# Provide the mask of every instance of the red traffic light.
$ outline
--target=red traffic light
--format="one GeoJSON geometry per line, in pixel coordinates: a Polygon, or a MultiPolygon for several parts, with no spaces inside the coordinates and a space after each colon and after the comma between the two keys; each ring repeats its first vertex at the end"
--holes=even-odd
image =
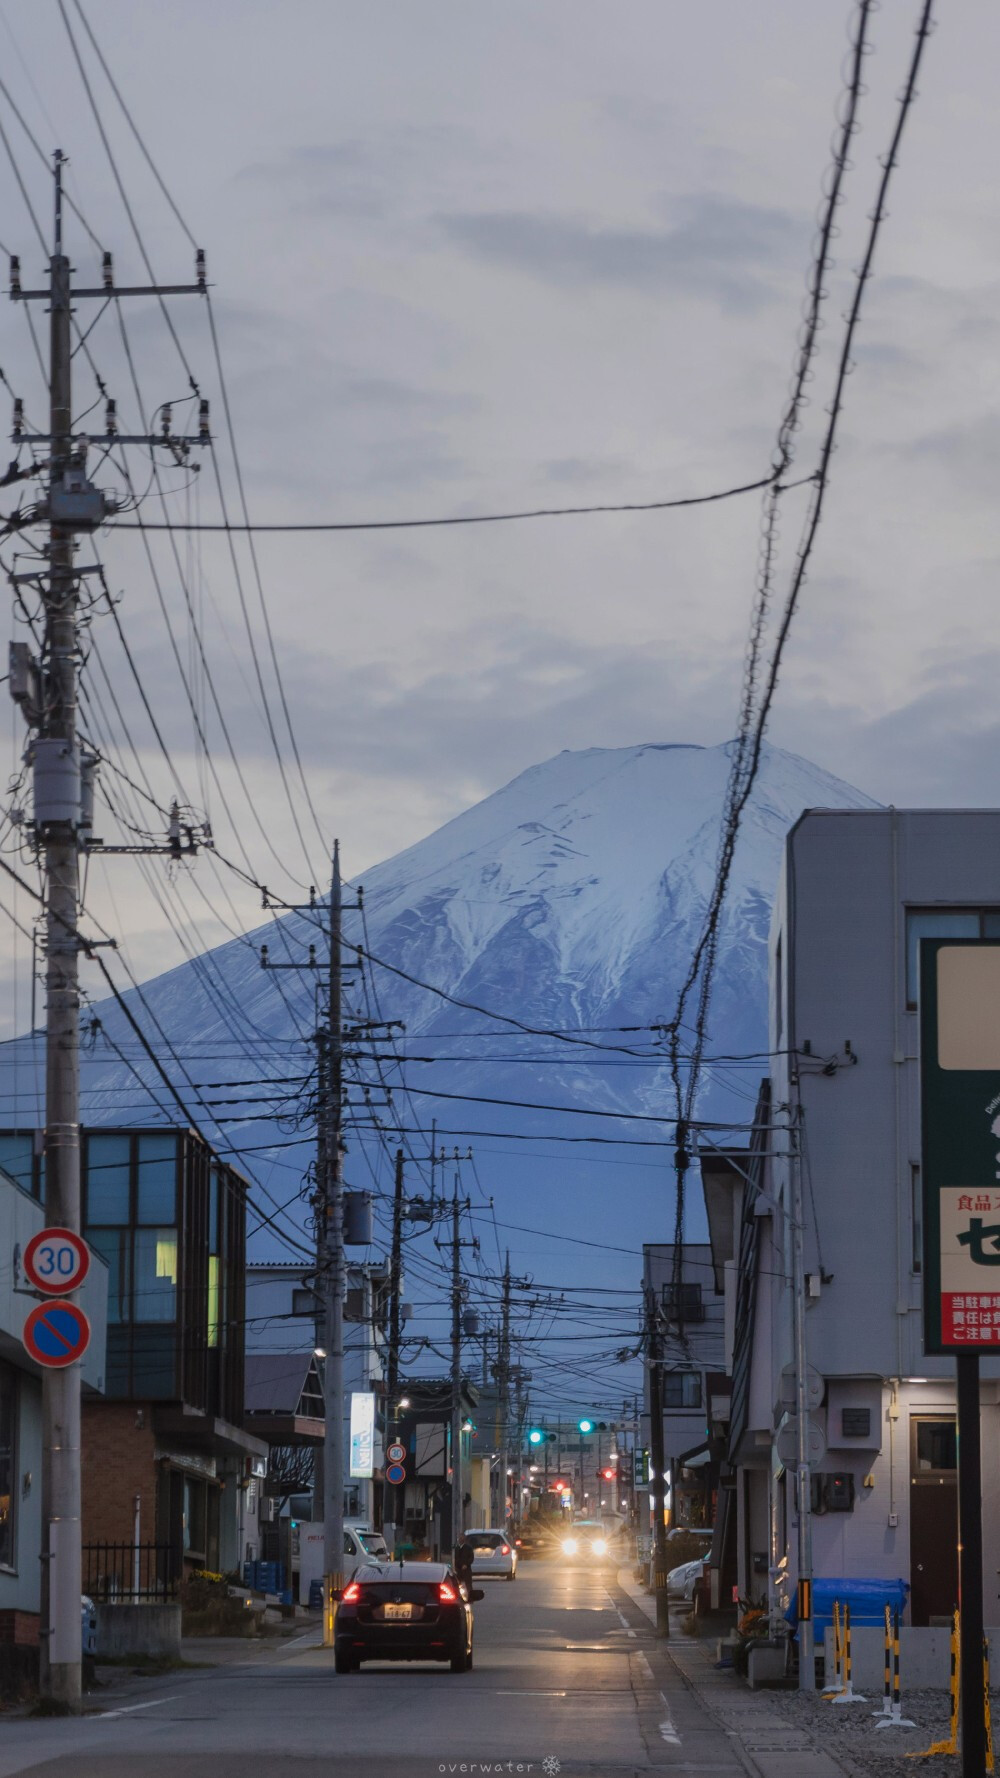
{"type": "Polygon", "coordinates": [[[616,1472],[614,1468],[610,1467],[606,1467],[600,1471],[603,1480],[610,1481],[614,1479],[616,1472]]]}

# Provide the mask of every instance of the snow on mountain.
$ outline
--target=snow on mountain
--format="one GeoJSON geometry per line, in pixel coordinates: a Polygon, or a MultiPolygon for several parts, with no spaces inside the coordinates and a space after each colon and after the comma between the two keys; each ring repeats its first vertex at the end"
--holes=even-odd
{"type": "MultiPolygon", "coordinates": [[[[668,1165],[672,1135],[668,1073],[648,1033],[616,1031],[669,1018],[700,925],[714,872],[730,746],[651,745],[566,752],[532,768],[425,839],[365,874],[364,898],[379,1017],[405,1021],[406,1071],[382,1065],[413,1152],[425,1156],[432,1117],[447,1148],[474,1146],[479,1179],[507,1229],[566,1230],[568,1213],[581,1238],[627,1246],[632,1283],[642,1239],[662,1239],[673,1226],[668,1165]],[[477,1011],[455,1006],[416,982],[546,1031],[589,1033],[594,1043],[640,1051],[640,1057],[522,1033],[477,1011]],[[483,1098],[574,1107],[578,1115],[473,1102],[483,1098]],[[628,1122],[608,1116],[617,1110],[667,1122],[628,1122]]],[[[274,1078],[306,1072],[309,1051],[288,1044],[313,1029],[313,977],[261,971],[257,946],[266,941],[273,960],[302,959],[316,929],[307,916],[289,915],[260,929],[253,942],[233,941],[144,985],[147,1006],[178,1049],[198,1083],[239,1079],[233,1065],[274,1078]]],[[[766,1049],[766,940],[783,836],[805,807],[872,807],[871,799],[796,755],[768,747],[744,820],[723,921],[708,1051],[734,1055],[766,1049]]],[[[243,1151],[245,1168],[285,1200],[311,1153],[310,1138],[267,1121],[250,1102],[213,1130],[220,1144],[243,1151]]],[[[159,1121],[128,1068],[100,1038],[83,1071],[87,1123],[159,1121]]],[[[727,1064],[707,1070],[701,1115],[744,1120],[751,1110],[762,1066],[727,1064]]],[[[163,1105],[166,1096],[117,1007],[107,1001],[97,1009],[103,1025],[163,1105]]],[[[347,1158],[350,1182],[386,1181],[386,1156],[378,1142],[355,1135],[347,1158]]],[[[549,1244],[502,1228],[499,1236],[543,1275],[549,1244]]],[[[174,1067],[170,1070],[207,1134],[213,1128],[174,1067]]],[[[131,994],[131,1008],[157,1048],[149,1014],[131,994]]],[[[344,920],[349,939],[363,942],[359,917],[344,920]]]]}

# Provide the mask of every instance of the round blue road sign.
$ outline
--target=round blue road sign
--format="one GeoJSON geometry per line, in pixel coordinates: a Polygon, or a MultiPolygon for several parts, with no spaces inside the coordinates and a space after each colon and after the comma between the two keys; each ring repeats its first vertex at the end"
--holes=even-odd
{"type": "Polygon", "coordinates": [[[39,1304],[29,1312],[23,1331],[23,1343],[30,1356],[46,1368],[62,1368],[80,1359],[89,1346],[91,1333],[89,1320],[82,1310],[68,1302],[53,1301],[39,1304]]]}
{"type": "Polygon", "coordinates": [[[393,1484],[399,1484],[403,1482],[405,1478],[405,1468],[403,1464],[396,1462],[388,1464],[385,1473],[387,1481],[393,1484]]]}

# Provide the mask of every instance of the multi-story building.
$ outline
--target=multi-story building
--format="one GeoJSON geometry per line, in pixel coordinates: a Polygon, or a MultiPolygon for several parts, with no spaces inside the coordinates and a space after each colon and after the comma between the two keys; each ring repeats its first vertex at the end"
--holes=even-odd
{"type": "MultiPolygon", "coordinates": [[[[667,1500],[671,1524],[710,1527],[714,1524],[721,1452],[718,1428],[729,1419],[729,1385],[725,1364],[725,1288],[709,1244],[684,1243],[679,1281],[675,1276],[673,1244],[644,1244],[643,1284],[647,1300],[651,1291],[660,1318],[661,1368],[664,1450],[669,1473],[667,1500]]],[[[646,1370],[641,1443],[650,1448],[649,1374],[646,1370]]]]}
{"type": "MultiPolygon", "coordinates": [[[[84,1546],[156,1545],[158,1567],[174,1580],[191,1566],[226,1572],[239,1566],[247,1540],[247,1516],[266,1457],[266,1445],[243,1431],[243,1388],[246,1183],[194,1131],[163,1127],[143,1129],[102,1129],[83,1132],[81,1167],[84,1235],[107,1269],[107,1357],[103,1398],[84,1400],[82,1420],[84,1546]]],[[[44,1169],[31,1134],[0,1132],[0,1157],[39,1204],[44,1198],[44,1169]]],[[[130,1557],[93,1556],[106,1583],[109,1563],[130,1569],[130,1557]]]]}
{"type": "MultiPolygon", "coordinates": [[[[814,1574],[902,1579],[910,1583],[910,1621],[921,1626],[949,1616],[957,1597],[957,1491],[954,1363],[924,1354],[922,1335],[921,1137],[919,1075],[920,938],[1000,936],[1000,813],[992,811],[808,811],[788,835],[771,933],[770,1006],[771,1091],[766,1143],[747,1165],[738,1220],[731,1458],[736,1469],[741,1593],[762,1594],[768,1567],[788,1598],[796,1573],[792,1217],[798,1183],[803,1207],[807,1377],[814,1445],[811,1491],[814,1574]]],[[[984,1581],[987,1623],[1000,1620],[1000,1362],[982,1362],[984,1581]]]]}
{"type": "MultiPolygon", "coordinates": [[[[320,1459],[325,1422],[322,1400],[322,1349],[314,1284],[315,1273],[302,1265],[281,1263],[250,1264],[246,1276],[246,1371],[249,1424],[274,1446],[309,1445],[320,1459]]],[[[383,1424],[383,1372],[388,1274],[384,1264],[349,1262],[346,1270],[343,1416],[345,1452],[352,1454],[352,1402],[355,1430],[360,1416],[356,1397],[371,1397],[373,1438],[353,1441],[354,1456],[364,1446],[363,1461],[345,1462],[345,1514],[369,1524],[375,1522],[383,1424]]],[[[314,1492],[321,1491],[320,1466],[313,1464],[314,1492]]]]}

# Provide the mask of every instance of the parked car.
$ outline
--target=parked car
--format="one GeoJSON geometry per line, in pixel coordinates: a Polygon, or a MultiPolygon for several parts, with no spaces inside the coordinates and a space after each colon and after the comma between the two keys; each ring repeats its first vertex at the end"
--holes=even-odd
{"type": "Polygon", "coordinates": [[[498,1575],[512,1582],[516,1576],[518,1553],[505,1532],[489,1528],[474,1528],[465,1531],[466,1540],[472,1545],[474,1554],[473,1573],[476,1580],[484,1575],[498,1575]]]}
{"type": "Polygon", "coordinates": [[[667,1575],[667,1592],[688,1601],[693,1601],[695,1587],[704,1570],[704,1560],[700,1557],[675,1567],[667,1575]]]}
{"type": "Polygon", "coordinates": [[[334,1650],[334,1667],[337,1674],[355,1673],[365,1660],[449,1662],[452,1673],[467,1672],[473,1665],[473,1611],[451,1566],[442,1563],[393,1562],[389,1571],[374,1567],[361,1567],[344,1590],[337,1610],[334,1650]]]}

